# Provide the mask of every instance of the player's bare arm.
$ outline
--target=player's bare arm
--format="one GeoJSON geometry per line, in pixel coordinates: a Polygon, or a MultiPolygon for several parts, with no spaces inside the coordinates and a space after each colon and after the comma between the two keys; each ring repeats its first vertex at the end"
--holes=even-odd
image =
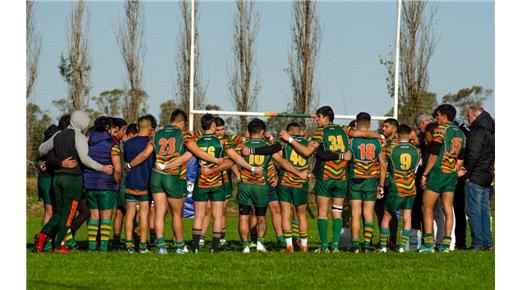
{"type": "Polygon", "coordinates": [[[306,180],[309,176],[309,172],[307,170],[301,171],[300,171],[293,166],[290,162],[283,158],[281,151],[278,152],[272,155],[273,159],[277,161],[281,167],[290,172],[297,175],[298,176],[302,179],[306,180]]]}
{"type": "Polygon", "coordinates": [[[121,185],[122,181],[122,171],[121,160],[121,156],[117,154],[115,154],[111,156],[111,160],[114,170],[114,176],[115,180],[118,185],[121,185]]]}
{"type": "Polygon", "coordinates": [[[181,166],[186,163],[193,158],[193,155],[189,150],[182,155],[174,160],[169,162],[165,164],[165,166],[163,170],[170,169],[172,168],[181,166]]]}
{"type": "Polygon", "coordinates": [[[225,161],[221,158],[217,158],[212,156],[205,151],[201,149],[197,146],[195,142],[188,142],[185,146],[189,151],[193,153],[196,157],[215,164],[221,164],[225,161]]]}
{"type": "Polygon", "coordinates": [[[128,161],[129,166],[125,166],[126,169],[129,169],[134,167],[137,166],[143,162],[154,152],[154,148],[153,143],[149,142],[144,150],[139,153],[134,159],[129,162],[128,161]]]}
{"type": "Polygon", "coordinates": [[[307,146],[301,144],[290,136],[290,135],[287,131],[283,130],[282,130],[280,134],[281,139],[289,143],[297,152],[305,157],[309,157],[312,154],[319,148],[320,144],[320,143],[311,140],[307,146]]]}
{"type": "Polygon", "coordinates": [[[380,165],[381,170],[380,173],[378,188],[377,187],[378,193],[378,199],[379,199],[383,198],[384,194],[383,189],[384,191],[384,185],[385,179],[387,172],[387,158],[385,153],[384,152],[380,152],[378,156],[378,158],[380,165]]]}
{"type": "Polygon", "coordinates": [[[242,167],[248,169],[246,170],[251,170],[256,174],[262,174],[263,168],[262,166],[258,166],[254,167],[244,160],[243,157],[238,154],[235,150],[230,148],[226,152],[231,159],[237,164],[242,167]]]}
{"type": "Polygon", "coordinates": [[[384,140],[384,136],[374,131],[353,130],[351,132],[350,130],[349,136],[352,137],[368,138],[373,139],[383,138],[384,140]]]}
{"type": "Polygon", "coordinates": [[[215,173],[221,172],[227,170],[236,164],[231,159],[227,158],[225,158],[225,161],[221,164],[215,167],[213,167],[205,166],[201,168],[201,174],[204,175],[211,175],[215,173]]]}

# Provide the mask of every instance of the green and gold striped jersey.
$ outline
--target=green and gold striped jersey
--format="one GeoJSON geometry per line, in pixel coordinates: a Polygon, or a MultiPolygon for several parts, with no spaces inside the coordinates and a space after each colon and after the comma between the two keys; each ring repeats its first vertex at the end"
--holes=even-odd
{"type": "MultiPolygon", "coordinates": [[[[338,153],[346,153],[349,149],[349,143],[350,127],[344,127],[334,124],[329,124],[324,127],[317,128],[310,140],[319,143],[323,150],[338,153]]],[[[319,159],[317,159],[314,172],[315,172],[316,178],[324,180],[346,180],[346,171],[347,161],[343,160],[334,160],[326,161],[319,159]]]]}
{"type": "MultiPolygon", "coordinates": [[[[212,134],[203,134],[196,142],[197,146],[201,149],[206,152],[210,155],[217,158],[221,158],[225,156],[225,151],[229,149],[230,145],[227,141],[227,139],[219,138],[212,134]]],[[[224,184],[222,172],[218,172],[210,175],[201,175],[200,168],[208,166],[213,167],[217,166],[217,165],[203,160],[198,158],[199,164],[199,173],[197,181],[197,186],[200,188],[211,188],[221,186],[224,184]]]]}
{"type": "MultiPolygon", "coordinates": [[[[240,142],[238,144],[234,144],[234,142],[238,142],[238,140],[241,140],[242,137],[239,137],[239,135],[229,135],[225,134],[221,136],[218,137],[221,139],[223,139],[231,146],[229,147],[233,149],[237,147],[236,146],[242,142],[240,142]]],[[[226,170],[222,172],[224,181],[224,183],[230,182],[230,170],[226,170]]]]}
{"type": "MultiPolygon", "coordinates": [[[[281,142],[283,147],[282,151],[283,158],[287,160],[297,169],[301,171],[302,170],[308,169],[309,165],[308,158],[301,155],[291,146],[286,143],[281,142]]],[[[306,181],[302,179],[298,176],[293,173],[283,170],[281,176],[281,180],[280,184],[286,186],[297,188],[302,188],[306,181]]],[[[304,136],[292,136],[296,141],[305,146],[307,146],[309,142],[304,136]]]]}
{"type": "MultiPolygon", "coordinates": [[[[256,167],[259,166],[263,166],[264,170],[263,174],[260,176],[251,172],[251,171],[245,168],[240,168],[240,179],[242,183],[253,184],[267,184],[267,182],[272,182],[276,177],[276,169],[272,160],[272,155],[257,155],[253,154],[248,156],[244,157],[245,161],[252,166],[256,167]]],[[[251,138],[241,143],[237,148],[237,152],[240,154],[244,146],[251,148],[258,148],[271,145],[269,142],[264,139],[251,138]]]]}
{"type": "Polygon", "coordinates": [[[386,152],[388,160],[389,184],[389,191],[391,195],[397,195],[401,197],[412,196],[416,194],[415,177],[415,173],[420,160],[420,153],[418,149],[408,142],[399,142],[398,144],[391,147],[386,152]]]}
{"type": "Polygon", "coordinates": [[[349,170],[349,178],[360,178],[362,179],[375,178],[379,177],[381,171],[378,157],[382,150],[382,144],[378,139],[360,138],[356,137],[351,139],[350,149],[352,152],[352,158],[348,166],[349,170]]]}
{"type": "MultiPolygon", "coordinates": [[[[192,134],[188,131],[184,130],[172,125],[166,125],[155,133],[153,140],[153,144],[155,149],[156,159],[156,163],[163,164],[173,161],[178,158],[184,153],[186,149],[185,145],[194,141],[192,134]]],[[[158,170],[155,166],[153,170],[160,173],[171,175],[180,175],[181,166],[163,170],[158,170]]]]}
{"type": "Polygon", "coordinates": [[[437,161],[432,169],[433,170],[440,171],[445,174],[449,174],[456,173],[457,169],[457,160],[462,151],[465,149],[466,143],[466,139],[464,134],[459,127],[449,122],[447,125],[440,125],[434,130],[432,142],[436,142],[442,144],[437,161]]]}

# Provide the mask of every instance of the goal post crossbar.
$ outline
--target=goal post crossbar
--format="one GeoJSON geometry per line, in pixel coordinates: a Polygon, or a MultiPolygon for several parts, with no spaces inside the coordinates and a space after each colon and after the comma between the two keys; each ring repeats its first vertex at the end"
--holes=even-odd
{"type": "MultiPolygon", "coordinates": [[[[222,115],[238,116],[261,117],[275,117],[296,118],[312,118],[314,114],[306,114],[288,113],[266,112],[247,112],[231,111],[209,110],[194,110],[190,112],[193,114],[197,114],[201,115],[205,114],[222,115]]],[[[356,115],[335,115],[334,118],[337,119],[348,119],[352,120],[356,119],[356,115]]],[[[385,120],[393,116],[374,116],[370,118],[373,120],[385,120]]]]}

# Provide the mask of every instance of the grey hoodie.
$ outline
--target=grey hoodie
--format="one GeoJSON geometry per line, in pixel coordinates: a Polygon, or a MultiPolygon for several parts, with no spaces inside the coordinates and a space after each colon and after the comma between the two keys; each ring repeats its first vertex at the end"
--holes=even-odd
{"type": "MultiPolygon", "coordinates": [[[[73,138],[65,138],[65,141],[61,140],[63,138],[59,138],[61,142],[74,143],[74,150],[65,150],[67,156],[57,156],[61,160],[76,155],[79,157],[79,161],[84,165],[97,171],[102,171],[103,166],[88,156],[88,139],[82,132],[88,128],[90,121],[88,114],[82,111],[76,111],[71,114],[70,124],[67,129],[57,133],[39,147],[38,152],[39,156],[45,155],[56,146],[63,145],[69,145],[67,144],[55,144],[55,137],[61,133],[69,135],[67,131],[73,130],[73,138]],[[67,152],[69,151],[77,151],[75,152],[67,152]]],[[[62,153],[57,155],[63,155],[62,153]]]]}

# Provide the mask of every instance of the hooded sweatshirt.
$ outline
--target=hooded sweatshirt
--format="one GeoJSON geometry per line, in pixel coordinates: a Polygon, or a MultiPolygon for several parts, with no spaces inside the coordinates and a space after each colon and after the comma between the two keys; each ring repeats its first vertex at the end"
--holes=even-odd
{"type": "MultiPolygon", "coordinates": [[[[90,157],[101,164],[106,165],[112,165],[111,156],[112,147],[115,143],[113,137],[106,132],[93,131],[90,135],[88,140],[89,152],[90,157]]],[[[102,190],[117,191],[118,187],[113,175],[108,175],[103,172],[96,171],[85,167],[84,174],[84,187],[88,190],[102,190]]]]}
{"type": "Polygon", "coordinates": [[[70,125],[64,130],[56,134],[44,143],[40,145],[38,152],[39,156],[45,156],[50,150],[54,149],[56,158],[61,161],[70,157],[77,161],[79,165],[77,167],[70,169],[60,168],[55,170],[55,175],[65,174],[68,175],[82,175],[80,164],[100,172],[104,166],[88,156],[88,145],[86,136],[82,132],[87,129],[90,120],[86,112],[80,111],[75,111],[71,116],[70,125]]]}
{"type": "Polygon", "coordinates": [[[468,135],[467,142],[464,165],[467,171],[467,172],[464,178],[469,178],[469,181],[484,187],[489,187],[493,181],[494,175],[495,149],[495,122],[488,112],[484,111],[473,121],[469,128],[470,130],[468,135]]]}

